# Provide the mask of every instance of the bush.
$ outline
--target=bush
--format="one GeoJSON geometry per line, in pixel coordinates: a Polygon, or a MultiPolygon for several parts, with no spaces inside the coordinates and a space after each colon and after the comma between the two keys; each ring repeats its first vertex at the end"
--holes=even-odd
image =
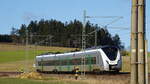
{"type": "Polygon", "coordinates": [[[130,55],[129,51],[123,50],[122,52],[121,50],[121,55],[124,56],[129,56],[130,55]]]}

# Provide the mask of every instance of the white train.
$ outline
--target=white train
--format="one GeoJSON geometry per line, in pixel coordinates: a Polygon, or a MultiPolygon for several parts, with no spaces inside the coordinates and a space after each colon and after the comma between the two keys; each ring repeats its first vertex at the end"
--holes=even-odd
{"type": "Polygon", "coordinates": [[[47,72],[51,71],[58,72],[71,72],[75,70],[75,67],[78,67],[80,72],[84,72],[82,71],[88,72],[92,72],[109,71],[117,71],[117,72],[121,70],[122,65],[122,61],[119,49],[117,47],[111,46],[104,46],[97,49],[92,49],[81,51],[65,53],[58,54],[54,54],[42,55],[36,56],[36,70],[42,72],[47,72]]]}

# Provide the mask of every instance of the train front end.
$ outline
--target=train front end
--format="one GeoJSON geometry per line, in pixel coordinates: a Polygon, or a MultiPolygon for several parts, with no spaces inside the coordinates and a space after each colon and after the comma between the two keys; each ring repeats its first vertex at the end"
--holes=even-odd
{"type": "Polygon", "coordinates": [[[112,46],[109,46],[101,48],[103,53],[102,52],[103,56],[104,70],[107,71],[115,71],[119,72],[121,69],[122,65],[122,61],[119,49],[116,47],[112,46]]]}

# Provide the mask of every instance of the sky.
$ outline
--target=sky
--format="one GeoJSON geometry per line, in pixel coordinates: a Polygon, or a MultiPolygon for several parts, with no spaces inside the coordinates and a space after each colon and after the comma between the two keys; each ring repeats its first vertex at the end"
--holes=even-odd
{"type": "MultiPolygon", "coordinates": [[[[86,10],[88,16],[113,16],[124,17],[112,24],[108,25],[108,29],[109,31],[112,35],[119,34],[121,40],[127,49],[130,45],[130,32],[131,4],[131,0],[0,0],[0,34],[10,34],[11,29],[12,27],[17,28],[18,28],[22,25],[20,24],[26,24],[28,25],[31,20],[35,20],[46,19],[44,20],[54,19],[62,21],[62,22],[69,21],[76,19],[82,21],[83,21],[83,10],[86,10]],[[122,28],[127,28],[129,29],[124,29],[122,28]]],[[[107,24],[112,23],[110,22],[114,20],[117,18],[89,18],[91,19],[86,19],[88,20],[92,23],[94,24],[98,24],[100,26],[104,26],[107,24]]],[[[149,30],[150,32],[150,4],[150,0],[146,0],[146,29],[147,27],[146,36],[149,41],[150,39],[150,38],[148,38],[150,35],[149,30]]],[[[147,44],[150,45],[150,42],[147,44]]],[[[149,50],[150,52],[150,47],[149,50]]]]}

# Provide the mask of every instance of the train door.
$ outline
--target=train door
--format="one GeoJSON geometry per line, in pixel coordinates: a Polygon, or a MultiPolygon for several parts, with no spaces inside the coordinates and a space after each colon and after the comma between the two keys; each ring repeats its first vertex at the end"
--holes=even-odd
{"type": "Polygon", "coordinates": [[[100,68],[100,70],[102,70],[104,66],[103,63],[103,59],[101,54],[99,50],[97,50],[97,63],[100,68]]]}

